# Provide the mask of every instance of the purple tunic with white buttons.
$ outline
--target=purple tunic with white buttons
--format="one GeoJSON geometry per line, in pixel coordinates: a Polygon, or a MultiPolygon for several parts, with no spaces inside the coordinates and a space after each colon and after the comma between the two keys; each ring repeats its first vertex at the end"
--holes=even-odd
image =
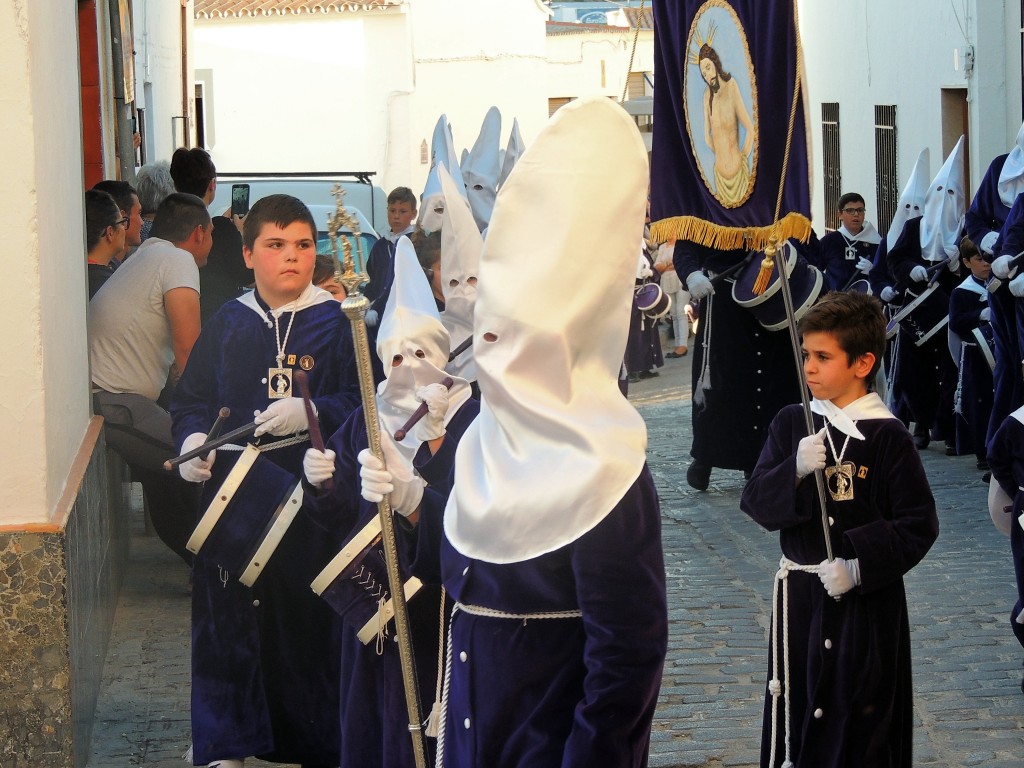
{"type": "Polygon", "coordinates": [[[427,489],[418,534],[418,558],[414,566],[426,580],[441,578],[450,595],[460,603],[515,614],[580,611],[583,617],[518,619],[477,615],[457,609],[451,624],[451,669],[444,733],[444,766],[503,768],[638,767],[646,765],[651,727],[667,646],[667,607],[658,497],[646,465],[637,480],[603,521],[575,541],[552,552],[522,562],[499,565],[470,558],[458,552],[443,535],[441,520],[445,499],[427,489]]]}
{"type": "MultiPolygon", "coordinates": [[[[906,428],[897,419],[871,419],[856,422],[866,440],[849,439],[835,428],[829,428],[836,449],[853,465],[852,499],[837,502],[826,492],[834,557],[859,560],[862,582],[837,601],[828,596],[816,573],[791,572],[785,582],[789,591],[790,736],[791,756],[796,768],[837,768],[844,766],[912,766],[912,690],[910,636],[903,576],[924,557],[939,533],[934,501],[920,459],[906,428]]],[[[768,530],[779,530],[782,553],[796,564],[816,565],[827,557],[814,477],[809,475],[797,484],[795,456],[799,440],[807,434],[801,406],[790,406],[781,411],[771,425],[769,436],[753,474],[741,496],[741,509],[768,530]]],[[[785,758],[783,702],[778,703],[775,762],[771,763],[773,699],[766,696],[760,765],[776,768],[785,758]]],[[[826,440],[826,468],[835,464],[835,454],[826,440]]],[[[781,586],[776,620],[782,624],[781,586]]],[[[815,416],[815,432],[823,427],[821,416],[815,416]]],[[[783,663],[779,660],[779,678],[784,680],[783,663]]],[[[773,667],[769,649],[769,679],[773,667]]]]}

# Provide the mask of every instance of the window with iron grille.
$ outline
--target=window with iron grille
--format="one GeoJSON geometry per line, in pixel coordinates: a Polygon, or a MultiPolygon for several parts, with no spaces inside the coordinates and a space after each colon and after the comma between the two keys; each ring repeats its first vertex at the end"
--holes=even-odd
{"type": "Polygon", "coordinates": [[[825,217],[825,227],[829,232],[839,228],[838,209],[838,202],[841,195],[841,177],[839,131],[839,104],[834,102],[822,103],[822,131],[825,217]]]}
{"type": "Polygon", "coordinates": [[[900,192],[897,167],[896,105],[875,105],[875,165],[877,210],[875,221],[877,230],[881,233],[887,232],[897,209],[900,192]]]}

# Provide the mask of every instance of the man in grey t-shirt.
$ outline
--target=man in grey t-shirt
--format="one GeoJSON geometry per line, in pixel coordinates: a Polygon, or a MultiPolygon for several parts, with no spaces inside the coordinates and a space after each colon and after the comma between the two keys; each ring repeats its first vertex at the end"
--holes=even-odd
{"type": "Polygon", "coordinates": [[[153,524],[161,538],[188,563],[192,559],[184,546],[195,520],[195,491],[176,474],[163,471],[162,462],[176,455],[167,411],[156,402],[166,381],[177,381],[200,330],[199,268],[205,265],[212,241],[210,216],[202,200],[192,195],[176,193],[166,197],[157,210],[150,237],[107,281],[89,303],[89,340],[95,411],[104,417],[106,442],[132,467],[133,478],[142,482],[153,524]]]}

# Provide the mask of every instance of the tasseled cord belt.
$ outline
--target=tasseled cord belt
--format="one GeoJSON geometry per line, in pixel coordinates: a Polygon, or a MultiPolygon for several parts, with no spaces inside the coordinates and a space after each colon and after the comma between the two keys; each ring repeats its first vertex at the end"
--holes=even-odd
{"type": "Polygon", "coordinates": [[[779,697],[783,694],[783,683],[779,678],[779,645],[780,641],[777,610],[780,585],[782,589],[782,631],[785,721],[785,758],[780,768],[793,768],[790,751],[790,666],[789,662],[788,577],[790,571],[798,571],[818,575],[818,565],[800,565],[783,556],[780,560],[779,569],[775,575],[773,594],[772,629],[772,677],[768,684],[768,689],[772,697],[772,724],[770,766],[774,766],[776,757],[779,697]]]}
{"type": "MultiPolygon", "coordinates": [[[[460,610],[473,615],[494,618],[521,620],[525,626],[528,621],[535,620],[582,618],[582,611],[578,609],[573,610],[530,613],[510,613],[481,606],[469,605],[456,602],[451,612],[451,621],[454,622],[455,616],[460,610]]],[[[437,726],[437,739],[436,768],[443,767],[445,728],[452,660],[452,638],[451,623],[449,629],[447,638],[443,688],[441,696],[437,726]]]]}

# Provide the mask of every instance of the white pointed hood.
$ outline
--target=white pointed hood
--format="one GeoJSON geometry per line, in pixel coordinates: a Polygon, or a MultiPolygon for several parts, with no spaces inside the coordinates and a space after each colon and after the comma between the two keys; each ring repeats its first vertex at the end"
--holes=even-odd
{"type": "Polygon", "coordinates": [[[501,168],[500,147],[501,117],[499,110],[495,107],[491,107],[486,114],[479,134],[468,156],[461,167],[467,195],[479,231],[483,232],[487,227],[493,210],[501,168]]]}
{"type": "Polygon", "coordinates": [[[1024,189],[1024,124],[1021,125],[1015,140],[1015,144],[1007,156],[1002,167],[998,180],[997,187],[1001,202],[1008,208],[1012,207],[1017,197],[1024,189]]]}
{"type": "Polygon", "coordinates": [[[437,169],[442,165],[454,179],[459,182],[459,187],[464,189],[463,178],[453,145],[451,130],[446,115],[441,115],[434,129],[431,147],[431,165],[421,198],[418,220],[420,227],[427,232],[434,232],[440,228],[443,211],[444,198],[437,169]]]}
{"type": "Polygon", "coordinates": [[[508,142],[502,158],[501,169],[498,180],[498,188],[500,189],[525,148],[525,146],[519,131],[518,119],[515,117],[508,142]]]}
{"type": "MultiPolygon", "coordinates": [[[[448,375],[444,369],[449,352],[449,336],[440,320],[430,286],[409,239],[403,235],[396,244],[394,278],[389,299],[379,326],[377,348],[386,377],[377,388],[378,412],[382,429],[393,435],[419,406],[420,402],[415,395],[417,389],[428,384],[439,383],[448,375]]],[[[449,418],[470,395],[469,383],[456,377],[449,395],[449,418]]],[[[411,460],[419,446],[411,431],[399,445],[402,452],[411,460]]]]}
{"type": "Polygon", "coordinates": [[[618,389],[617,378],[627,340],[637,249],[643,230],[648,171],[646,151],[636,125],[618,105],[603,97],[584,97],[560,108],[519,160],[499,194],[482,255],[473,336],[481,399],[480,414],[458,444],[454,486],[443,517],[446,536],[466,556],[494,563],[521,562],[570,544],[600,523],[635,482],[645,462],[646,428],[643,420],[618,389]],[[578,271],[580,253],[587,254],[586,277],[567,288],[564,281],[550,278],[578,271]]]}
{"type": "MultiPolygon", "coordinates": [[[[450,334],[452,350],[456,349],[473,333],[473,316],[477,295],[477,283],[483,240],[467,201],[460,196],[454,180],[442,169],[440,176],[446,200],[441,233],[441,283],[446,307],[440,318],[450,334]]],[[[446,369],[453,374],[474,382],[477,377],[472,345],[449,362],[446,369]]]]}
{"type": "Polygon", "coordinates": [[[964,139],[962,135],[931,184],[926,196],[920,234],[921,256],[927,262],[956,261],[960,258],[958,247],[966,206],[966,196],[963,174],[963,149],[964,139]]]}
{"type": "Polygon", "coordinates": [[[907,220],[911,218],[915,218],[923,214],[925,197],[929,188],[930,176],[930,153],[928,148],[924,148],[920,153],[912,171],[909,179],[899,199],[895,213],[886,236],[887,250],[891,250],[899,237],[907,220]]]}

